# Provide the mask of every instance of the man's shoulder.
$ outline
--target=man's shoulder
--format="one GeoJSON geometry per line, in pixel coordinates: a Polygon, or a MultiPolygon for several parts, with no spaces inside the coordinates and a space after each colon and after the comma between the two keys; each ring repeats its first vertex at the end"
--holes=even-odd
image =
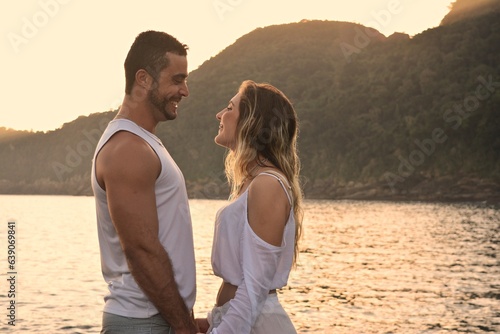
{"type": "Polygon", "coordinates": [[[111,136],[101,149],[97,157],[106,164],[116,162],[126,164],[132,161],[136,161],[144,163],[144,164],[153,163],[159,159],[149,144],[141,137],[131,132],[123,130],[120,130],[111,136]]]}
{"type": "Polygon", "coordinates": [[[151,151],[149,145],[146,140],[142,138],[136,134],[126,130],[120,130],[115,132],[103,146],[103,148],[107,146],[108,149],[117,150],[121,153],[133,152],[138,151],[151,151]]]}

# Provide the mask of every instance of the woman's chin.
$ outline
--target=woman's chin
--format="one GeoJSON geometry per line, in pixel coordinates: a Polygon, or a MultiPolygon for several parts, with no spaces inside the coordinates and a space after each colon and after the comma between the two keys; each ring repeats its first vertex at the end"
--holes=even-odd
{"type": "Polygon", "coordinates": [[[214,138],[214,142],[218,145],[225,148],[231,149],[230,145],[228,145],[226,141],[218,135],[214,138]]]}

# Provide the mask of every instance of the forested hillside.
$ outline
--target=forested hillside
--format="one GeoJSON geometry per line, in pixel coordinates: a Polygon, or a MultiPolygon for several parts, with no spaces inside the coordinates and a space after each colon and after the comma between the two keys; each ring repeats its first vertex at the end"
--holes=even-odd
{"type": "Polygon", "coordinates": [[[473,18],[481,16],[487,14],[495,12],[500,12],[500,0],[457,0],[452,4],[450,13],[442,20],[441,25],[445,25],[455,23],[459,21],[473,18]]]}
{"type": "MultiPolygon", "coordinates": [[[[206,198],[225,197],[227,193],[223,172],[224,150],[212,143],[219,127],[215,115],[235,93],[241,81],[247,79],[271,83],[286,93],[293,102],[301,120],[299,144],[305,190],[307,198],[344,198],[450,200],[500,200],[500,14],[494,10],[465,19],[445,22],[438,28],[428,30],[414,37],[398,34],[388,37],[360,25],[345,22],[311,21],[260,28],[242,37],[215,57],[207,61],[189,76],[190,97],[180,104],[178,120],[160,125],[157,132],[185,174],[190,196],[206,198]]],[[[114,113],[108,112],[79,118],[57,130],[3,140],[0,131],[0,193],[49,193],[90,194],[90,163],[92,152],[100,134],[114,113]]]]}

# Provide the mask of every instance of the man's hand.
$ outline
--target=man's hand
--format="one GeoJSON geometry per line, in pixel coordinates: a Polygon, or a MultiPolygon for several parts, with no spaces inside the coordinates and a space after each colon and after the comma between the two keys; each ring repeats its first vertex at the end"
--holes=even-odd
{"type": "Polygon", "coordinates": [[[209,329],[210,325],[208,322],[207,318],[197,318],[195,319],[199,328],[200,333],[207,333],[208,329],[209,329]]]}

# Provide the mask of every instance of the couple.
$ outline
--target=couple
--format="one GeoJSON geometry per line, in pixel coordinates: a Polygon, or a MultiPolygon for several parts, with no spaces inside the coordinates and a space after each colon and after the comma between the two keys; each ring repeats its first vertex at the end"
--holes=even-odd
{"type": "Polygon", "coordinates": [[[126,95],[116,118],[109,123],[97,146],[92,168],[92,185],[95,197],[102,270],[110,292],[105,297],[102,334],[153,333],[238,333],[296,333],[290,319],[278,301],[276,290],[285,286],[297,254],[297,243],[301,229],[301,190],[298,182],[299,162],[296,149],[297,123],[295,111],[287,98],[277,89],[270,85],[244,81],[226,108],[215,115],[221,126],[214,142],[229,149],[225,163],[227,176],[232,187],[231,202],[219,211],[216,217],[212,259],[214,273],[223,279],[214,308],[206,318],[195,318],[192,310],[195,302],[196,286],[193,234],[188,201],[183,175],[154,132],[158,122],[176,119],[178,103],[189,94],[187,83],[187,46],[164,32],[148,31],[137,36],[125,60],[126,95]]]}

